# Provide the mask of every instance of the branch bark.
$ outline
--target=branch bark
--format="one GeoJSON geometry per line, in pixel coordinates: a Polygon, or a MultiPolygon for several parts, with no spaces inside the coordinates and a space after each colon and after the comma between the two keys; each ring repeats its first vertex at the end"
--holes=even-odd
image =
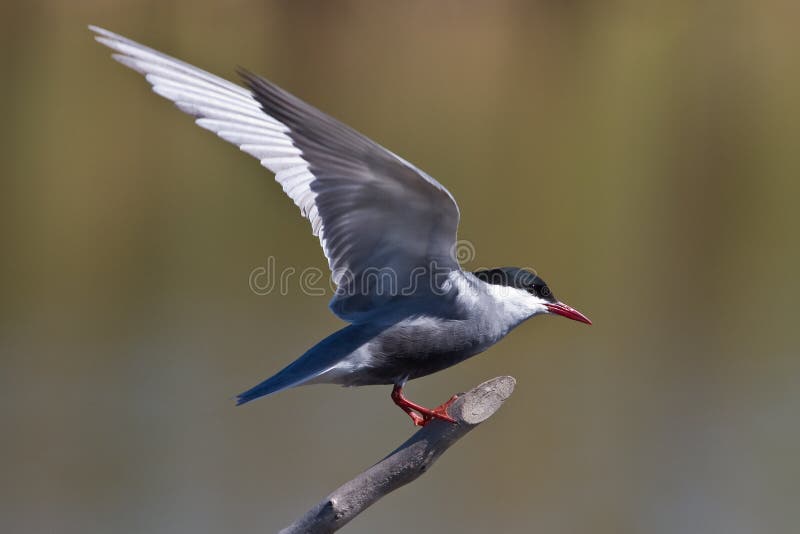
{"type": "Polygon", "coordinates": [[[305,514],[283,530],[280,534],[295,534],[299,533],[322,534],[335,532],[385,495],[413,481],[428,470],[433,463],[450,447],[471,430],[494,414],[513,391],[516,379],[507,375],[486,381],[458,398],[449,408],[449,414],[456,420],[456,424],[438,420],[433,421],[421,429],[386,457],[334,491],[305,514]]]}

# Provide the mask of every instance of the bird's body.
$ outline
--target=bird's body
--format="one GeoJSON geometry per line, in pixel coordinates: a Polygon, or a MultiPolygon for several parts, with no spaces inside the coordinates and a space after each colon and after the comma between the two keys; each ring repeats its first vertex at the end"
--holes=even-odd
{"type": "Polygon", "coordinates": [[[436,418],[450,420],[445,405],[431,411],[404,398],[401,390],[406,381],[440,371],[489,348],[525,320],[537,314],[553,313],[590,324],[584,315],[556,300],[542,279],[526,269],[502,268],[469,273],[462,270],[454,256],[460,211],[449,191],[426,173],[381,146],[260,77],[241,71],[247,89],[108,31],[91,26],[98,41],[115,50],[116,60],[143,74],[157,93],[173,101],[181,110],[196,117],[196,123],[259,159],[309,220],[327,258],[337,290],[329,308],[350,325],[324,339],[284,369],[238,397],[239,404],[291,387],[319,382],[350,386],[394,384],[392,399],[420,425],[436,418]]]}
{"type": "Polygon", "coordinates": [[[515,327],[533,314],[545,312],[546,307],[533,304],[522,295],[520,299],[508,299],[507,294],[515,289],[486,283],[471,273],[459,271],[451,274],[434,295],[401,297],[381,316],[345,327],[316,345],[282,371],[240,396],[240,401],[246,401],[296,385],[312,383],[329,383],[351,386],[394,384],[421,377],[444,369],[482,352],[499,341],[515,327]]]}

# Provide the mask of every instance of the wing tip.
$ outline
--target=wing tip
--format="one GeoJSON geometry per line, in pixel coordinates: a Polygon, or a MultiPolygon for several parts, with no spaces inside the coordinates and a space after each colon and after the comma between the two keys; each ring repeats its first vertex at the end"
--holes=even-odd
{"type": "Polygon", "coordinates": [[[125,41],[126,39],[120,35],[99,26],[92,24],[87,25],[87,27],[91,32],[95,34],[95,39],[106,38],[111,40],[120,41],[125,41]]]}
{"type": "Polygon", "coordinates": [[[240,78],[250,90],[253,90],[264,82],[263,78],[257,75],[247,68],[237,64],[235,71],[240,78]]]}

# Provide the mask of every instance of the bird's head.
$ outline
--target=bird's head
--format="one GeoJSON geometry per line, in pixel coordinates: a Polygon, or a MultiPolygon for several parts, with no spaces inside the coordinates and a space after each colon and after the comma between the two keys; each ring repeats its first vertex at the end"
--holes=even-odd
{"type": "Polygon", "coordinates": [[[478,279],[492,286],[497,286],[497,293],[503,300],[512,301],[529,310],[531,316],[541,313],[554,314],[591,325],[592,323],[585,315],[555,298],[547,284],[537,275],[529,270],[515,267],[504,267],[477,271],[473,273],[478,279]]]}

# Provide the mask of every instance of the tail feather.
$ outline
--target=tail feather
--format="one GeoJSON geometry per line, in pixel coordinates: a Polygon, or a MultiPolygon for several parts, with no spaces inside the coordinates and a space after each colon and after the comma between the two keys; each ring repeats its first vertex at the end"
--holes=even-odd
{"type": "Polygon", "coordinates": [[[313,359],[305,355],[293,362],[285,368],[274,375],[246,391],[237,395],[236,402],[236,406],[241,405],[261,397],[273,394],[283,390],[302,385],[316,378],[330,368],[308,364],[313,363],[313,359]]]}
{"type": "Polygon", "coordinates": [[[313,347],[299,358],[273,376],[237,396],[236,404],[241,405],[261,397],[304,384],[321,381],[317,379],[329,371],[355,350],[373,337],[381,329],[368,325],[350,325],[328,337],[313,347]]]}
{"type": "Polygon", "coordinates": [[[236,405],[238,406],[259,398],[265,396],[299,385],[314,377],[309,377],[305,379],[297,379],[297,377],[290,378],[282,371],[244,392],[240,393],[236,398],[236,405]]]}

